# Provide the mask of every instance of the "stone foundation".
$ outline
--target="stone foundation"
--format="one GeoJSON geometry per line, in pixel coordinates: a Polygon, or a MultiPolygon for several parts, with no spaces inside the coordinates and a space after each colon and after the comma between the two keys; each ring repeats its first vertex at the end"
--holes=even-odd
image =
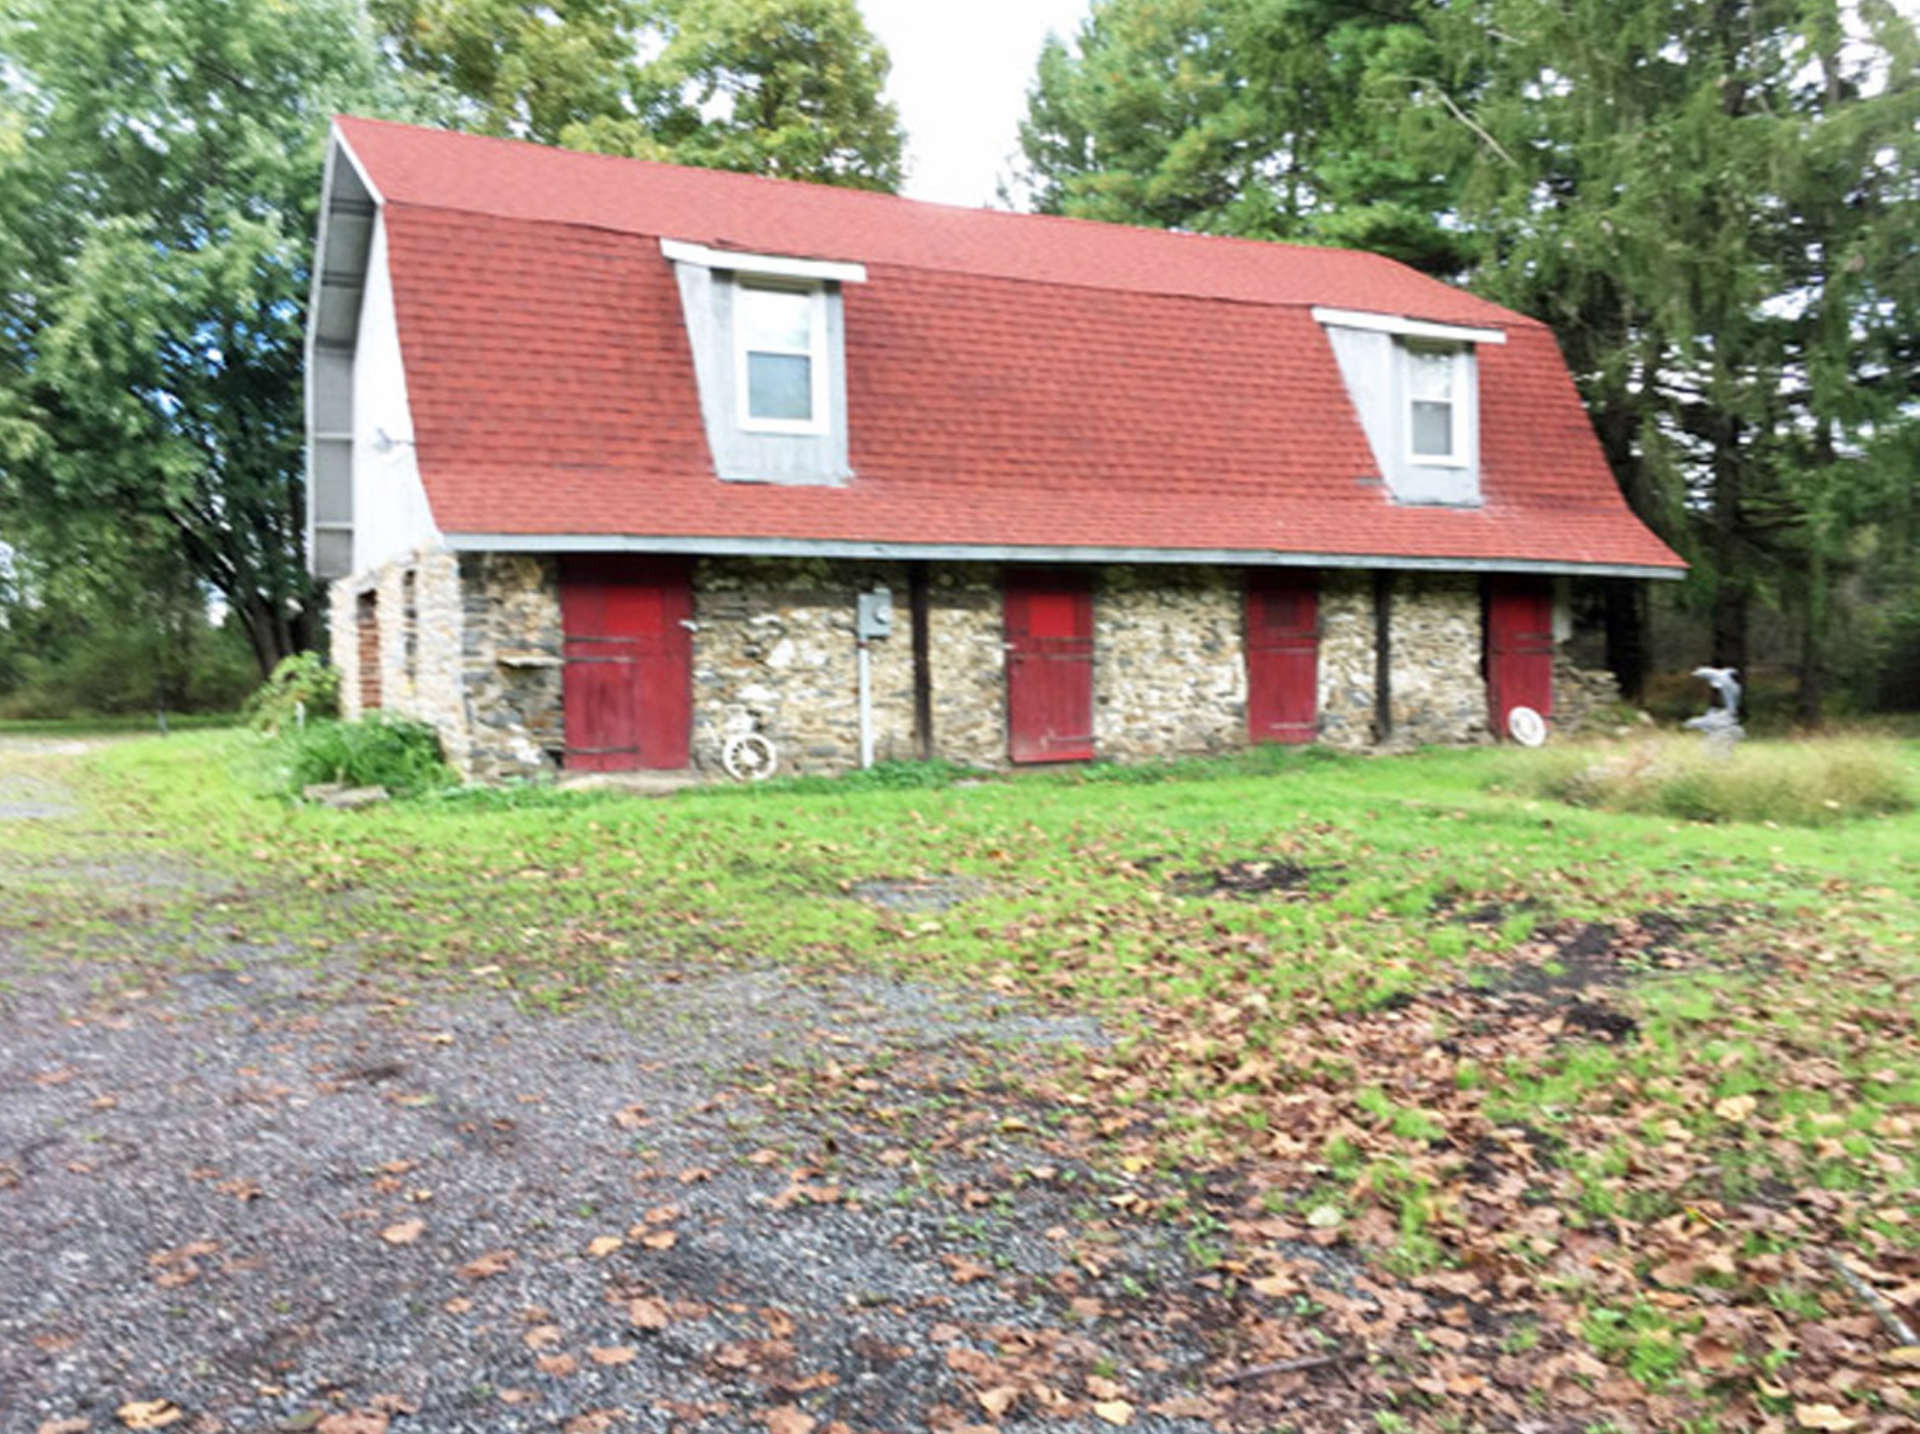
{"type": "Polygon", "coordinates": [[[1094,747],[1099,756],[1123,760],[1221,752],[1244,744],[1246,729],[1246,676],[1241,654],[1244,601],[1238,571],[1192,567],[1113,567],[1101,569],[1094,596],[1094,747]]]}
{"type": "Polygon", "coordinates": [[[1469,576],[1402,572],[1395,576],[1390,606],[1391,690],[1392,739],[1395,745],[1476,742],[1489,738],[1488,703],[1482,664],[1481,588],[1478,578],[1469,576]]]}
{"type": "MultiPolygon", "coordinates": [[[[874,756],[879,761],[914,759],[923,745],[916,727],[909,564],[898,562],[706,558],[694,565],[690,751],[694,770],[718,775],[723,741],[737,731],[759,731],[776,745],[784,773],[838,772],[856,766],[859,758],[856,602],[858,592],[880,585],[894,594],[893,634],[870,645],[874,756]]],[[[332,660],[343,676],[343,706],[351,717],[363,708],[355,602],[372,593],[382,707],[436,725],[454,765],[469,779],[487,781],[557,774],[564,749],[559,559],[513,554],[459,555],[431,549],[387,565],[367,579],[333,584],[332,660]]],[[[1097,755],[1122,760],[1224,752],[1245,744],[1247,688],[1243,655],[1244,587],[1238,569],[1110,565],[1095,574],[1093,722],[1097,755]]],[[[1488,741],[1479,579],[1468,575],[1399,573],[1391,585],[1393,744],[1488,741]]],[[[1006,766],[1005,641],[996,565],[933,562],[926,569],[932,756],[987,768],[1006,766]]],[[[1322,575],[1319,603],[1319,740],[1349,748],[1375,743],[1374,580],[1369,571],[1329,570],[1322,575]]],[[[1575,668],[1563,653],[1556,656],[1556,729],[1569,732],[1615,697],[1609,678],[1575,668]]]]}

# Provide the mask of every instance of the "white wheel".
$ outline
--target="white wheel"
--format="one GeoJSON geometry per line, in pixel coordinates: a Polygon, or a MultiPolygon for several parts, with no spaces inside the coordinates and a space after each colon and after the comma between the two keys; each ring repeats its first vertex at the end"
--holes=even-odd
{"type": "Polygon", "coordinates": [[[724,768],[732,778],[742,781],[762,781],[772,776],[777,766],[777,750],[768,738],[758,733],[745,733],[728,738],[723,746],[722,759],[724,768]]]}
{"type": "Polygon", "coordinates": [[[1510,736],[1523,747],[1536,748],[1543,745],[1547,736],[1547,724],[1541,714],[1533,708],[1525,706],[1516,706],[1507,713],[1507,729],[1510,736]]]}

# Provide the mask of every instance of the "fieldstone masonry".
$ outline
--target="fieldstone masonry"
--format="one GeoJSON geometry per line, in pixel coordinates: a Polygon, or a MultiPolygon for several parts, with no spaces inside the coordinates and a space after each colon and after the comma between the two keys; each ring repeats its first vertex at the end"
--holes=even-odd
{"type": "Polygon", "coordinates": [[[1244,598],[1237,571],[1194,567],[1113,567],[1102,568],[1094,590],[1094,732],[1096,753],[1122,760],[1222,752],[1243,744],[1246,730],[1246,676],[1241,654],[1244,598]]]}
{"type": "Polygon", "coordinates": [[[875,760],[910,759],[914,754],[911,640],[906,618],[905,570],[900,564],[718,559],[703,560],[696,568],[691,761],[702,772],[719,772],[722,743],[736,731],[757,731],[775,744],[783,772],[838,770],[856,766],[859,755],[856,594],[880,586],[894,591],[894,636],[870,643],[871,704],[875,760]]]}
{"type": "Polygon", "coordinates": [[[1320,741],[1349,749],[1366,746],[1373,740],[1375,689],[1374,609],[1371,573],[1348,570],[1329,570],[1322,572],[1319,601],[1320,644],[1318,662],[1318,702],[1320,714],[1320,741]]]}
{"type": "MultiPolygon", "coordinates": [[[[785,773],[845,771],[859,761],[855,605],[858,591],[882,585],[894,593],[894,635],[870,646],[875,757],[882,761],[916,756],[909,573],[906,563],[716,558],[701,559],[694,571],[691,758],[695,770],[717,776],[723,742],[736,731],[757,730],[775,743],[785,773]]],[[[555,557],[425,551],[333,587],[332,661],[342,674],[345,711],[360,712],[355,602],[361,593],[374,593],[384,707],[436,725],[454,765],[471,781],[556,774],[564,747],[559,566],[555,557]]],[[[1102,568],[1094,580],[1094,720],[1096,752],[1120,760],[1229,751],[1245,742],[1246,680],[1242,655],[1243,589],[1235,569],[1142,566],[1102,568]]],[[[1394,742],[1487,741],[1479,582],[1473,576],[1401,573],[1393,584],[1391,628],[1394,742]]],[[[927,569],[933,751],[940,758],[989,768],[1006,764],[1005,651],[998,567],[991,564],[933,563],[927,569]]],[[[1331,569],[1321,576],[1319,669],[1320,741],[1350,748],[1374,742],[1374,592],[1371,572],[1331,569]]],[[[1562,652],[1556,659],[1556,727],[1569,731],[1615,697],[1609,678],[1576,668],[1562,652]]]]}
{"type": "Polygon", "coordinates": [[[1396,576],[1391,603],[1391,680],[1393,739],[1395,745],[1480,741],[1488,736],[1488,699],[1482,668],[1482,623],[1479,579],[1464,575],[1438,575],[1402,572],[1396,576]]]}

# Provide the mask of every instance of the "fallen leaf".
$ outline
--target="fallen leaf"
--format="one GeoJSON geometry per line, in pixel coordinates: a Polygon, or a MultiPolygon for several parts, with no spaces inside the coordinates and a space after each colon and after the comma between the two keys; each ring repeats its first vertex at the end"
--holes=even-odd
{"type": "Polygon", "coordinates": [[[38,1426],[35,1434],[86,1434],[91,1428],[91,1420],[77,1416],[65,1419],[45,1421],[38,1426]]]}
{"type": "Polygon", "coordinates": [[[500,1275],[511,1269],[516,1254],[510,1250],[495,1250],[484,1254],[458,1268],[458,1273],[464,1278],[475,1281],[500,1275]]]}
{"type": "Polygon", "coordinates": [[[622,1129],[638,1129],[650,1123],[650,1119],[647,1115],[643,1106],[636,1104],[631,1104],[616,1111],[612,1117],[614,1123],[622,1129]]]}
{"type": "Polygon", "coordinates": [[[991,1415],[997,1418],[1003,1417],[1006,1413],[1019,1399],[1020,1391],[1015,1385],[1000,1385],[978,1393],[976,1397],[981,1406],[991,1415]]]}
{"type": "Polygon", "coordinates": [[[315,1427],[314,1434],[387,1434],[390,1421],[385,1413],[353,1411],[332,1414],[320,1420],[315,1427]]]}
{"type": "Polygon", "coordinates": [[[950,1276],[954,1283],[963,1285],[992,1278],[992,1272],[988,1267],[960,1256],[946,1253],[940,1257],[948,1269],[950,1276]]]}
{"type": "Polygon", "coordinates": [[[615,1235],[606,1235],[593,1238],[588,1245],[588,1254],[593,1258],[604,1258],[621,1248],[624,1243],[622,1237],[615,1235]]]}
{"type": "Polygon", "coordinates": [[[414,1244],[426,1228],[426,1221],[416,1218],[402,1221],[385,1227],[380,1233],[380,1238],[389,1244],[395,1246],[405,1246],[414,1244]]]}
{"type": "Polygon", "coordinates": [[[678,1237],[676,1232],[671,1230],[656,1230],[642,1236],[640,1242],[645,1248],[655,1251],[663,1251],[675,1245],[678,1237]]]}
{"type": "Polygon", "coordinates": [[[1794,1405],[1794,1418],[1802,1428],[1825,1431],[1847,1431],[1858,1427],[1858,1421],[1846,1416],[1835,1406],[1829,1403],[1811,1403],[1794,1405]]]}
{"type": "Polygon", "coordinates": [[[1086,1390],[1091,1397],[1097,1400],[1123,1400],[1127,1397],[1128,1390],[1116,1381],[1093,1374],[1088,1374],[1085,1380],[1086,1390]]]}
{"type": "Polygon", "coordinates": [[[604,1434],[625,1416],[621,1411],[614,1409],[596,1409],[573,1416],[563,1426],[563,1434],[604,1434]]]}
{"type": "Polygon", "coordinates": [[[185,1416],[183,1411],[169,1399],[160,1399],[149,1401],[134,1401],[123,1404],[116,1411],[116,1417],[128,1428],[138,1430],[163,1428],[176,1422],[185,1416]]]}
{"type": "Polygon", "coordinates": [[[465,1297],[454,1297],[444,1301],[443,1308],[447,1313],[458,1315],[469,1312],[473,1307],[473,1301],[465,1297]]]}
{"type": "Polygon", "coordinates": [[[578,1370],[578,1361],[571,1353],[536,1356],[536,1366],[542,1373],[552,1376],[569,1376],[578,1370]]]}
{"type": "Polygon", "coordinates": [[[559,1343],[564,1335],[560,1326],[555,1324],[541,1324],[525,1332],[522,1337],[525,1344],[528,1348],[537,1350],[549,1348],[559,1343]]]}
{"type": "Polygon", "coordinates": [[[1105,1422],[1117,1426],[1124,1426],[1130,1423],[1134,1412],[1134,1406],[1126,1401],[1117,1399],[1097,1402],[1093,1405],[1093,1412],[1105,1422]]]}
{"type": "Polygon", "coordinates": [[[589,1358],[594,1364],[602,1366],[619,1366],[633,1362],[637,1357],[638,1350],[629,1346],[610,1346],[608,1347],[589,1347],[588,1352],[589,1358]]]}
{"type": "MultiPolygon", "coordinates": [[[[1758,1104],[1757,1099],[1751,1095],[1743,1094],[1725,1098],[1717,1102],[1713,1108],[1716,1115],[1725,1120],[1735,1123],[1744,1122],[1755,1110],[1758,1104]]],[[[1827,1406],[1806,1406],[1810,1408],[1829,1407],[1827,1406]]]]}
{"type": "Polygon", "coordinates": [[[817,1427],[817,1420],[792,1406],[779,1406],[764,1412],[762,1416],[770,1434],[809,1434],[817,1427]]]}
{"type": "Polygon", "coordinates": [[[649,1330],[659,1330],[667,1328],[671,1322],[671,1316],[667,1305],[660,1299],[647,1297],[630,1300],[628,1307],[628,1320],[634,1327],[649,1330]]]}

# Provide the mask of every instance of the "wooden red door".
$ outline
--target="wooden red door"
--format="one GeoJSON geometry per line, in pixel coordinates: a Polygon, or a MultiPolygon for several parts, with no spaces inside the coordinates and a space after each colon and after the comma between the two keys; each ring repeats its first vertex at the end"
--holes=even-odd
{"type": "Polygon", "coordinates": [[[1531,707],[1544,718],[1552,715],[1553,600],[1550,580],[1515,576],[1498,576],[1488,580],[1486,613],[1486,664],[1490,722],[1497,737],[1508,736],[1508,715],[1515,707],[1531,707]]]}
{"type": "Polygon", "coordinates": [[[563,559],[561,574],[565,766],[572,771],[675,770],[688,766],[691,717],[691,567],[683,559],[614,555],[584,555],[563,559]]]}
{"type": "Polygon", "coordinates": [[[1092,723],[1092,598],[1087,574],[1070,570],[1008,568],[1003,583],[1007,662],[1007,699],[1010,758],[1017,763],[1091,759],[1093,752],[1092,723]]]}
{"type": "Polygon", "coordinates": [[[1247,571],[1244,645],[1248,684],[1248,729],[1251,742],[1309,743],[1317,731],[1318,575],[1311,570],[1258,568],[1247,571]]]}

